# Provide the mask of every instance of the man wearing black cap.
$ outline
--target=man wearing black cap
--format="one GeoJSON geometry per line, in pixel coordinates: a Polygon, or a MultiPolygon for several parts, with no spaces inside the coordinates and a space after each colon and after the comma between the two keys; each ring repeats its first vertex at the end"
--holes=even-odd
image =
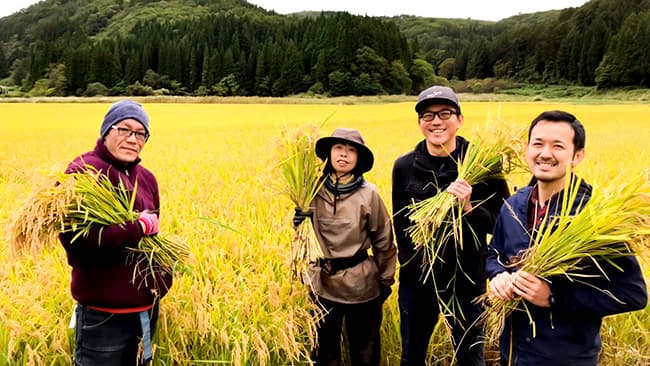
{"type": "Polygon", "coordinates": [[[457,161],[461,161],[467,149],[468,141],[456,133],[463,123],[460,103],[457,96],[451,88],[442,86],[432,86],[419,94],[415,108],[418,116],[418,124],[424,138],[412,151],[398,158],[394,164],[392,197],[393,201],[394,225],[400,268],[398,296],[400,309],[402,346],[402,366],[424,365],[430,338],[440,315],[444,317],[451,330],[456,361],[460,365],[484,365],[484,330],[476,321],[483,310],[472,299],[485,292],[485,274],[486,236],[491,232],[501,204],[510,194],[505,180],[498,179],[472,186],[458,177],[457,161]],[[460,240],[452,237],[439,243],[439,253],[434,260],[433,271],[429,274],[423,269],[426,264],[422,249],[416,249],[407,231],[411,223],[408,217],[408,205],[431,197],[442,191],[446,191],[456,196],[464,212],[462,233],[463,247],[459,245],[460,240]]]}
{"type": "Polygon", "coordinates": [[[148,116],[140,104],[129,100],[122,100],[111,105],[104,118],[100,130],[100,135],[93,150],[80,155],[69,164],[66,173],[82,172],[88,169],[95,169],[108,177],[115,187],[123,187],[134,194],[134,210],[141,212],[139,218],[132,222],[94,228],[86,235],[76,235],[76,231],[60,234],[60,240],[65,248],[69,264],[72,268],[71,281],[71,293],[77,303],[73,320],[75,324],[75,365],[132,365],[148,363],[152,356],[151,341],[158,317],[158,302],[167,292],[172,284],[171,274],[159,272],[153,277],[146,261],[127,248],[136,246],[143,236],[154,235],[158,232],[159,193],[157,180],[151,172],[140,165],[140,154],[150,136],[148,116]],[[143,357],[137,357],[142,342],[143,357]]]}

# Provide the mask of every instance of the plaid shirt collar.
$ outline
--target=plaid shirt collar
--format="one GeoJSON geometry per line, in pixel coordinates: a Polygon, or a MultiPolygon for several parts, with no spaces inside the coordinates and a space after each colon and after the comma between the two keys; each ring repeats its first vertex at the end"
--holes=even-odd
{"type": "Polygon", "coordinates": [[[540,204],[539,197],[539,191],[538,184],[535,184],[531,192],[528,207],[528,227],[532,229],[532,228],[536,228],[540,225],[547,213],[550,203],[556,201],[560,195],[558,193],[554,194],[551,198],[542,204],[540,204]]]}

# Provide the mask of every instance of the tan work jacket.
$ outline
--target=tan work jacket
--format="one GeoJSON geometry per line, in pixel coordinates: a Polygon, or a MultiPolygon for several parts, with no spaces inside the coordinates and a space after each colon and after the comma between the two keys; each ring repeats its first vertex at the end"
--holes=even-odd
{"type": "Polygon", "coordinates": [[[307,280],[315,293],[329,300],[341,303],[360,303],[372,300],[380,296],[379,283],[390,286],[394,283],[396,267],[396,248],[394,243],[390,216],[375,186],[365,181],[357,190],[336,197],[323,186],[311,204],[313,212],[313,223],[316,235],[326,258],[342,258],[355,256],[356,252],[370,250],[368,259],[352,267],[340,270],[333,274],[327,274],[316,262],[309,265],[307,280]]]}

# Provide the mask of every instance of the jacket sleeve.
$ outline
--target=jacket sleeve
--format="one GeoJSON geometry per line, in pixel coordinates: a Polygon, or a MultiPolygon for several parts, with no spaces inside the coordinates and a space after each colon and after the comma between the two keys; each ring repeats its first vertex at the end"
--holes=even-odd
{"type": "Polygon", "coordinates": [[[505,237],[504,228],[504,220],[507,214],[504,207],[502,207],[496,221],[493,231],[493,235],[487,249],[486,264],[486,273],[488,278],[491,279],[498,274],[507,270],[501,263],[505,263],[501,257],[500,259],[500,253],[504,253],[504,241],[505,237]]]}
{"type": "MultiPolygon", "coordinates": [[[[128,245],[136,245],[143,236],[142,229],[137,221],[98,227],[92,227],[87,235],[81,235],[76,238],[77,232],[69,232],[59,235],[60,240],[65,248],[69,250],[77,248],[87,250],[113,249],[122,248],[128,245]]],[[[66,174],[79,173],[87,169],[87,165],[93,165],[82,163],[82,159],[76,159],[66,168],[66,174]]],[[[159,204],[158,191],[157,183],[154,178],[155,190],[155,198],[156,204],[159,204]]]]}
{"type": "MultiPolygon", "coordinates": [[[[648,300],[647,289],[640,266],[636,257],[632,256],[618,258],[613,261],[620,269],[609,263],[600,262],[599,265],[606,274],[607,278],[601,274],[597,277],[585,278],[584,282],[574,281],[562,277],[552,280],[551,287],[555,302],[553,306],[555,310],[569,313],[582,314],[588,313],[599,317],[643,309],[646,305],[648,300]]],[[[593,268],[595,276],[600,270],[593,268]]]]}
{"type": "Polygon", "coordinates": [[[394,242],[392,227],[389,213],[377,191],[373,191],[369,227],[369,231],[372,247],[373,255],[377,263],[381,283],[387,286],[391,286],[395,282],[396,262],[396,248],[394,242]]]}
{"type": "Polygon", "coordinates": [[[509,189],[506,181],[502,179],[495,179],[473,186],[472,203],[474,208],[467,216],[471,226],[483,233],[492,233],[498,214],[503,203],[509,196],[509,189]]]}
{"type": "Polygon", "coordinates": [[[77,232],[68,232],[60,235],[60,240],[66,249],[82,248],[86,250],[91,249],[114,249],[137,245],[143,235],[142,230],[137,221],[98,227],[92,227],[87,236],[81,235],[72,241],[77,232]]]}
{"type": "Polygon", "coordinates": [[[395,238],[400,251],[400,257],[405,258],[410,258],[415,251],[412,243],[408,235],[407,230],[410,224],[408,217],[407,207],[410,203],[409,198],[404,189],[403,174],[400,170],[401,162],[399,158],[395,163],[392,174],[392,195],[393,221],[395,232],[395,238]]]}

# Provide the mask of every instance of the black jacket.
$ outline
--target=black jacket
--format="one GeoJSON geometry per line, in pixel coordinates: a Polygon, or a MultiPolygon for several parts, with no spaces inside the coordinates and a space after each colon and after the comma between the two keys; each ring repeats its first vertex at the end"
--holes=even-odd
{"type": "MultiPolygon", "coordinates": [[[[416,251],[407,231],[411,223],[408,218],[408,206],[412,203],[434,196],[437,192],[445,190],[449,184],[458,178],[457,163],[467,149],[468,141],[457,135],[456,140],[456,150],[446,157],[436,157],[429,154],[426,147],[426,141],[419,142],[414,150],[398,158],[394,164],[393,173],[392,199],[395,235],[397,240],[401,282],[423,283],[427,286],[432,286],[431,276],[425,276],[423,269],[423,250],[416,251]]],[[[502,179],[496,179],[480,184],[474,185],[471,198],[474,210],[464,217],[463,238],[464,242],[462,251],[456,247],[453,238],[443,244],[441,258],[437,260],[433,271],[438,291],[451,290],[454,285],[456,292],[474,296],[481,294],[485,291],[485,262],[487,234],[491,232],[501,205],[509,195],[507,183],[502,179]]]]}

